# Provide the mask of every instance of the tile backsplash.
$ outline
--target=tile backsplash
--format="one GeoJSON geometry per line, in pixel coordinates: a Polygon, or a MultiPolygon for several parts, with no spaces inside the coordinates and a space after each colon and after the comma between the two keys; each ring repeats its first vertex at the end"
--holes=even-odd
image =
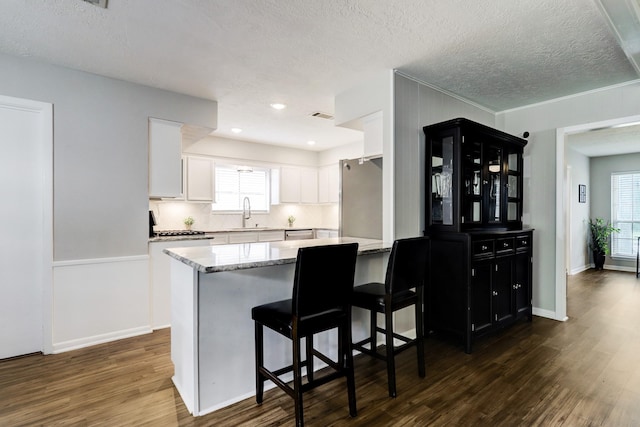
{"type": "MultiPolygon", "coordinates": [[[[191,229],[209,231],[242,227],[242,217],[241,213],[229,214],[212,213],[210,203],[202,203],[163,201],[153,201],[149,202],[149,209],[153,210],[157,223],[156,230],[180,230],[185,228],[183,220],[190,215],[195,221],[191,229]]],[[[339,225],[339,211],[338,204],[307,205],[303,204],[283,204],[279,205],[272,205],[269,213],[252,212],[252,217],[247,221],[247,225],[262,227],[287,227],[287,218],[292,214],[296,219],[294,227],[324,228],[337,229],[339,225]]]]}

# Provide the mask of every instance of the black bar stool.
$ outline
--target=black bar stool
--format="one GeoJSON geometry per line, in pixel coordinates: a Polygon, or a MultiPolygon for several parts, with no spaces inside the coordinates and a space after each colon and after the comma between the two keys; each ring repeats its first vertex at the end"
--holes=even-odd
{"type": "Polygon", "coordinates": [[[389,396],[396,397],[395,361],[395,355],[414,345],[417,349],[418,369],[420,377],[425,377],[425,369],[423,337],[423,289],[426,277],[428,263],[429,237],[412,238],[396,240],[393,244],[387,267],[385,283],[370,283],[354,287],[352,306],[370,310],[370,337],[353,344],[354,349],[386,362],[387,368],[389,396]],[[411,305],[415,306],[416,339],[412,339],[393,332],[393,312],[411,305]],[[379,352],[377,348],[377,331],[385,334],[386,345],[384,353],[379,352]],[[385,328],[377,327],[377,313],[383,313],[385,317],[385,328]],[[404,342],[401,346],[394,347],[394,338],[404,342]],[[365,347],[369,343],[369,348],[365,347]]]}
{"type": "Polygon", "coordinates": [[[292,299],[252,307],[252,318],[255,322],[256,398],[257,403],[261,404],[263,400],[264,382],[269,379],[293,398],[295,403],[296,426],[303,426],[303,393],[337,378],[346,377],[348,390],[349,412],[352,417],[357,416],[351,337],[351,299],[352,295],[358,243],[300,248],[297,255],[292,299]],[[263,335],[263,325],[292,340],[293,356],[292,365],[272,371],[264,367],[263,335]],[[335,328],[338,330],[338,361],[334,361],[313,348],[313,334],[335,328]],[[333,371],[318,378],[314,378],[313,365],[314,356],[326,363],[333,371]],[[293,388],[278,377],[284,374],[293,371],[293,388]],[[306,338],[306,360],[301,360],[301,338],[306,338]],[[302,366],[306,366],[307,382],[302,384],[302,366]]]}

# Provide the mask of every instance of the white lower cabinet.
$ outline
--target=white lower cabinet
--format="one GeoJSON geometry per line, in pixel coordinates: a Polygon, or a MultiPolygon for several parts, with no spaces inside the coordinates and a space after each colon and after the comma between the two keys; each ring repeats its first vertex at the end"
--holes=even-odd
{"type": "Polygon", "coordinates": [[[229,234],[229,243],[253,243],[258,241],[258,232],[247,232],[241,231],[243,232],[235,232],[229,234]]]}
{"type": "Polygon", "coordinates": [[[337,230],[325,229],[316,229],[315,232],[315,238],[319,239],[324,238],[330,238],[339,237],[338,232],[337,230]]]}
{"type": "Polygon", "coordinates": [[[283,241],[284,239],[284,230],[270,230],[268,231],[260,231],[258,234],[258,241],[262,242],[275,241],[283,241]]]}
{"type": "Polygon", "coordinates": [[[207,233],[207,237],[211,237],[210,243],[211,245],[215,245],[228,244],[229,242],[229,234],[227,233],[207,233]]]}

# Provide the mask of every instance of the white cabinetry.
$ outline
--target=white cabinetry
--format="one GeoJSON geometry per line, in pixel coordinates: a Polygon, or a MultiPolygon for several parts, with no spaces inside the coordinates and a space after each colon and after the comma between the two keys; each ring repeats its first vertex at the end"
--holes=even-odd
{"type": "Polygon", "coordinates": [[[253,243],[258,241],[258,232],[234,232],[229,234],[229,243],[253,243]]]}
{"type": "Polygon", "coordinates": [[[207,237],[211,237],[212,240],[210,240],[210,245],[217,245],[228,244],[229,242],[229,234],[225,233],[207,233],[207,237]]]}
{"type": "Polygon", "coordinates": [[[318,203],[318,173],[317,168],[300,168],[300,203],[318,203]]]}
{"type": "Polygon", "coordinates": [[[363,157],[368,158],[373,158],[382,156],[383,152],[383,116],[381,111],[377,112],[362,118],[363,133],[364,139],[364,144],[363,157]]]}
{"type": "Polygon", "coordinates": [[[214,180],[215,177],[214,162],[212,158],[187,156],[187,200],[193,201],[214,202],[214,193],[215,189],[214,180]]]}
{"type": "Polygon", "coordinates": [[[270,230],[266,231],[260,231],[258,234],[258,241],[262,242],[273,241],[283,241],[284,239],[284,231],[282,230],[270,230]]]}
{"type": "Polygon", "coordinates": [[[181,123],[152,118],[149,118],[149,197],[181,197],[182,193],[182,171],[181,152],[182,148],[181,123]]]}
{"type": "Polygon", "coordinates": [[[338,203],[339,199],[339,165],[331,165],[329,166],[325,166],[318,169],[318,203],[338,203]]]}
{"type": "Polygon", "coordinates": [[[279,186],[278,191],[273,193],[273,203],[318,203],[318,172],[316,168],[282,166],[279,170],[279,177],[278,182],[279,186]]]}
{"type": "Polygon", "coordinates": [[[339,234],[337,230],[325,229],[316,229],[315,232],[315,238],[319,239],[326,238],[330,238],[339,237],[339,234]]]}

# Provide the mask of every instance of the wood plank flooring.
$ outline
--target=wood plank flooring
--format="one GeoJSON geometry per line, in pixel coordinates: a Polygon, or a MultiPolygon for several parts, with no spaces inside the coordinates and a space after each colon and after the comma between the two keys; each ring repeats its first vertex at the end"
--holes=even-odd
{"type": "MultiPolygon", "coordinates": [[[[473,355],[464,354],[461,345],[431,337],[426,342],[427,378],[418,378],[414,351],[409,350],[398,356],[398,398],[387,397],[385,368],[382,362],[360,356],[356,357],[358,418],[348,417],[346,390],[341,380],[305,394],[305,422],[311,426],[384,426],[388,425],[479,426],[559,425],[574,426],[639,426],[640,422],[640,282],[633,273],[589,270],[568,279],[568,311],[570,320],[564,323],[536,317],[532,323],[522,322],[498,335],[485,338],[476,343],[473,355]]],[[[194,418],[188,413],[170,379],[173,369],[170,359],[169,330],[161,330],[151,334],[56,355],[34,355],[0,362],[0,426],[68,425],[89,426],[265,426],[292,425],[294,417],[292,400],[277,388],[266,392],[263,405],[257,406],[251,398],[208,415],[194,418]]]]}

